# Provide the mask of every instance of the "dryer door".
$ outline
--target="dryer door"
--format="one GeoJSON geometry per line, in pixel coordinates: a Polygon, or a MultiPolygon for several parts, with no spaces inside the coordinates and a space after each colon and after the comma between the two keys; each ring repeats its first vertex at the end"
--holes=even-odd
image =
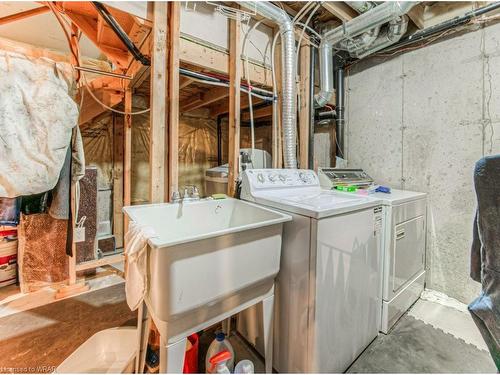
{"type": "Polygon", "coordinates": [[[392,281],[392,292],[395,294],[418,274],[424,270],[425,262],[425,217],[422,215],[398,224],[394,228],[392,245],[393,243],[392,256],[393,264],[392,281]]]}

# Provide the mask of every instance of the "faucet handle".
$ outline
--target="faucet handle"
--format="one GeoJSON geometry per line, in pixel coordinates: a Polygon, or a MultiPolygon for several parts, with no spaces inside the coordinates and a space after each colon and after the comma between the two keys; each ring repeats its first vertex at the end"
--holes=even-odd
{"type": "Polygon", "coordinates": [[[200,198],[199,191],[197,187],[198,186],[193,185],[192,188],[192,197],[197,199],[200,198]]]}
{"type": "Polygon", "coordinates": [[[171,202],[177,202],[181,199],[181,195],[180,195],[179,191],[176,190],[172,192],[171,197],[171,202]]]}

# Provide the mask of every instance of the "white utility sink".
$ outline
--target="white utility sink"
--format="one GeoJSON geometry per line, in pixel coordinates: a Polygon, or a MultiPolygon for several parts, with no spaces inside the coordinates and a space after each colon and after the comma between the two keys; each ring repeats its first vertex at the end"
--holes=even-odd
{"type": "MultiPolygon", "coordinates": [[[[240,292],[253,298],[252,289],[270,289],[279,270],[281,247],[282,223],[291,220],[291,216],[243,201],[228,198],[220,200],[204,200],[192,202],[169,204],[151,204],[124,208],[125,213],[135,222],[151,226],[156,232],[158,236],[149,240],[149,285],[146,301],[148,307],[159,320],[166,322],[177,319],[188,313],[193,317],[201,316],[206,319],[230,307],[226,298],[236,295],[240,292]],[[217,309],[210,308],[219,303],[225,306],[217,309]]],[[[241,302],[245,299],[240,296],[236,300],[241,302]]]]}

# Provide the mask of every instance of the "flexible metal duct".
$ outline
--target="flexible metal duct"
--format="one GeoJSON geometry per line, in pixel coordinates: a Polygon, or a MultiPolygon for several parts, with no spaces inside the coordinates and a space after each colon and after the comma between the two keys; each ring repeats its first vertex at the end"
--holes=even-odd
{"type": "MultiPolygon", "coordinates": [[[[330,99],[333,93],[333,69],[332,48],[343,41],[352,39],[369,30],[375,29],[386,23],[400,19],[404,15],[414,7],[419,2],[395,2],[387,2],[373,8],[350,21],[338,27],[323,34],[319,50],[320,56],[320,91],[315,97],[315,106],[318,107],[324,106],[330,99]]],[[[367,48],[365,56],[371,52],[367,48]]]]}
{"type": "Polygon", "coordinates": [[[279,27],[281,36],[282,54],[282,116],[283,138],[284,168],[297,168],[296,145],[296,88],[295,84],[296,68],[296,58],[294,28],[292,21],[285,11],[267,2],[247,1],[240,1],[239,4],[243,7],[254,10],[262,16],[276,23],[279,27]]]}
{"type": "Polygon", "coordinates": [[[380,50],[399,41],[406,32],[408,25],[408,17],[405,15],[397,19],[390,21],[388,26],[376,39],[373,43],[364,48],[359,49],[353,52],[351,56],[359,58],[362,58],[380,50]]]}

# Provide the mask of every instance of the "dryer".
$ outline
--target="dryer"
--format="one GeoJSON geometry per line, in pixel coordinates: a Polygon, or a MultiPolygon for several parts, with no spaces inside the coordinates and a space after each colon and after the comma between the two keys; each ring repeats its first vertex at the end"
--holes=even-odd
{"type": "MultiPolygon", "coordinates": [[[[277,371],[287,373],[293,372],[334,373],[345,371],[378,334],[381,310],[381,254],[382,214],[381,203],[378,199],[322,190],[316,172],[309,170],[254,169],[243,171],[241,198],[286,212],[293,217],[292,221],[284,224],[280,270],[276,282],[276,309],[274,339],[274,366],[277,371]]],[[[249,312],[239,317],[238,330],[251,343],[261,350],[258,331],[259,321],[249,312]]]]}
{"type": "MultiPolygon", "coordinates": [[[[380,331],[387,334],[397,321],[418,299],[425,286],[426,213],[427,207],[427,195],[423,193],[403,190],[391,189],[391,193],[372,193],[367,196],[381,200],[382,206],[384,228],[383,233],[383,296],[380,331]]],[[[374,181],[367,173],[360,169],[348,169],[320,168],[318,172],[322,188],[329,190],[340,184],[352,185],[366,187],[373,185],[374,181]]]]}

